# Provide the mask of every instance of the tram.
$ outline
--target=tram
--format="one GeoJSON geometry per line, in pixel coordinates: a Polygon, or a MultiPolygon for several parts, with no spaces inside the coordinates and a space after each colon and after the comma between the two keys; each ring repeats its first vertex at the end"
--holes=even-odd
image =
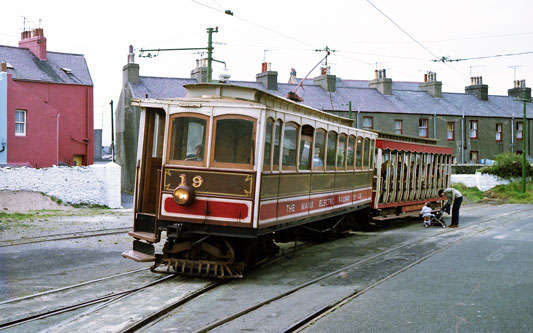
{"type": "Polygon", "coordinates": [[[186,86],[187,97],[176,99],[133,99],[132,104],[141,108],[135,193],[133,231],[129,233],[133,240],[133,249],[123,253],[124,257],[140,262],[154,262],[152,269],[184,274],[223,278],[242,277],[245,269],[275,254],[278,248],[275,243],[295,239],[301,231],[321,233],[344,232],[365,219],[371,209],[384,213],[393,202],[401,201],[399,210],[412,206],[434,194],[437,184],[447,184],[447,176],[409,177],[404,169],[394,172],[397,161],[409,161],[426,170],[426,162],[433,163],[431,168],[449,171],[449,158],[429,158],[424,150],[398,151],[378,139],[378,133],[354,128],[352,120],[327,113],[257,89],[225,84],[195,84],[186,86]],[[156,253],[154,245],[164,239],[162,250],[156,253]],[[411,195],[403,196],[403,190],[408,188],[411,195]]]}

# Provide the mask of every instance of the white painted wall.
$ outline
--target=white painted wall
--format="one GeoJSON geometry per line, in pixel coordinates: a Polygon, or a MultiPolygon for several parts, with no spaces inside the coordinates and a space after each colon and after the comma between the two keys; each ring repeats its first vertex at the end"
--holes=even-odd
{"type": "Polygon", "coordinates": [[[503,184],[508,184],[510,181],[499,178],[493,175],[483,174],[477,172],[474,174],[451,174],[451,181],[452,185],[455,183],[461,183],[468,187],[477,187],[481,191],[486,191],[498,185],[503,184]]]}
{"type": "Polygon", "coordinates": [[[104,164],[95,164],[87,167],[83,166],[79,167],[55,167],[38,169],[23,167],[8,167],[0,168],[0,190],[24,190],[44,193],[49,196],[53,196],[72,204],[98,204],[114,208],[121,208],[121,167],[115,163],[111,162],[104,164]]]}

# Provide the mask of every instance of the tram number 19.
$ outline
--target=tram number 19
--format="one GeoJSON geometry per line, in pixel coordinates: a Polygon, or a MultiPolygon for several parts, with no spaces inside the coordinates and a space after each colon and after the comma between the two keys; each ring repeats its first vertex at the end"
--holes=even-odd
{"type": "MultiPolygon", "coordinates": [[[[201,176],[197,175],[192,178],[192,185],[194,188],[198,188],[202,185],[204,180],[203,179],[201,176]]],[[[180,178],[180,182],[179,186],[182,186],[187,185],[187,175],[185,174],[180,174],[179,177],[180,178]]]]}

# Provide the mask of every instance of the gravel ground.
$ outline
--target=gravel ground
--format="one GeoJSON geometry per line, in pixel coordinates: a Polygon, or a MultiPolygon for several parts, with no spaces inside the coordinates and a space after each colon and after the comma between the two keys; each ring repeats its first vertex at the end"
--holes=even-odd
{"type": "MultiPolygon", "coordinates": [[[[14,240],[75,232],[131,227],[133,223],[133,213],[131,208],[114,209],[100,208],[90,208],[86,207],[78,208],[65,204],[59,204],[41,193],[24,191],[0,191],[0,241],[14,240]]],[[[124,207],[131,207],[131,196],[124,195],[124,207]]]]}

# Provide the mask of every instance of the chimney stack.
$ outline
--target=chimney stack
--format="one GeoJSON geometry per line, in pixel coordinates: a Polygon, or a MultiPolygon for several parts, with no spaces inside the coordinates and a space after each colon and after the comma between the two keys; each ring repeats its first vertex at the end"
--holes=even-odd
{"type": "Polygon", "coordinates": [[[208,81],[208,74],[207,59],[202,58],[204,59],[197,59],[196,62],[196,68],[191,71],[191,78],[196,79],[197,83],[207,83],[208,81]]]}
{"type": "Polygon", "coordinates": [[[508,89],[508,96],[512,96],[517,98],[519,99],[523,99],[524,97],[524,92],[525,94],[525,99],[527,100],[531,100],[531,93],[532,89],[527,87],[526,88],[526,84],[525,80],[515,80],[514,82],[514,86],[512,89],[508,89]]]}
{"type": "Polygon", "coordinates": [[[479,99],[484,101],[488,101],[488,85],[482,84],[482,79],[481,75],[476,77],[471,77],[471,85],[465,87],[465,93],[469,93],[474,95],[479,99]]]}
{"type": "Polygon", "coordinates": [[[419,84],[419,89],[428,93],[432,96],[436,98],[442,98],[442,82],[438,81],[437,80],[437,74],[431,71],[426,74],[424,74],[424,82],[420,83],[419,84]]]}
{"type": "Polygon", "coordinates": [[[127,64],[123,66],[123,86],[126,86],[128,83],[137,84],[140,82],[139,73],[139,64],[134,63],[134,50],[132,45],[129,46],[128,60],[127,64]]]}
{"type": "Polygon", "coordinates": [[[321,70],[321,75],[313,79],[313,84],[315,85],[319,85],[327,92],[335,92],[336,90],[336,75],[334,75],[330,74],[330,68],[329,66],[327,67],[322,67],[321,70]]]}
{"type": "Polygon", "coordinates": [[[369,84],[369,88],[373,88],[378,90],[381,94],[386,95],[392,95],[392,79],[386,77],[386,71],[385,69],[377,70],[377,68],[374,72],[375,76],[374,80],[370,81],[369,84]]]}
{"type": "Polygon", "coordinates": [[[21,39],[19,42],[19,48],[28,48],[35,56],[41,60],[45,61],[47,60],[46,39],[44,36],[44,31],[42,28],[38,28],[31,31],[23,31],[21,34],[21,39]]]}
{"type": "Polygon", "coordinates": [[[271,63],[263,62],[261,66],[261,73],[256,74],[256,82],[262,83],[264,87],[268,90],[276,90],[278,89],[277,84],[277,79],[278,75],[277,71],[272,71],[271,68],[271,63]]]}

